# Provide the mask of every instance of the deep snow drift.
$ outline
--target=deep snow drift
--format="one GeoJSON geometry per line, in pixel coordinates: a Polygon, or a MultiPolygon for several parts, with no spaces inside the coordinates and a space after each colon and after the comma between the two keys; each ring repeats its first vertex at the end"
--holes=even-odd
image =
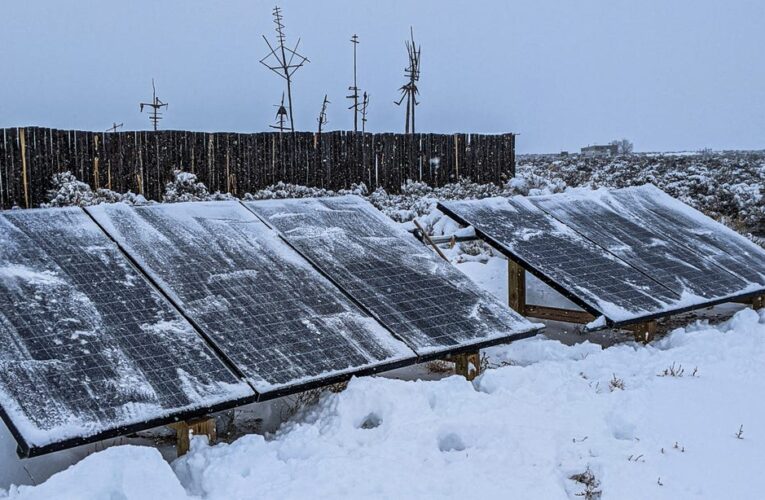
{"type": "Polygon", "coordinates": [[[11,498],[179,498],[195,495],[205,498],[498,498],[574,498],[587,487],[568,478],[590,469],[604,498],[760,498],[765,490],[765,426],[765,312],[744,309],[718,328],[700,324],[677,330],[651,346],[624,344],[604,349],[589,342],[570,347],[541,337],[490,350],[492,363],[507,365],[488,370],[472,384],[456,376],[437,381],[405,381],[379,378],[354,379],[343,393],[327,394],[315,408],[286,425],[273,436],[248,435],[232,443],[210,447],[197,440],[190,454],[174,462],[171,471],[153,448],[117,447],[93,455],[37,487],[14,487],[8,492],[11,498]]]}

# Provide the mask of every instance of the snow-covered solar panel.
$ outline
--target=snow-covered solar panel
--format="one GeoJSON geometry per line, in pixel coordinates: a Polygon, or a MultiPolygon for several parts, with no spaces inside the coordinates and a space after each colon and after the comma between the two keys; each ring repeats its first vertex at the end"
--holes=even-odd
{"type": "Polygon", "coordinates": [[[527,198],[515,197],[465,201],[439,202],[439,209],[465,225],[472,225],[478,234],[502,252],[521,263],[544,281],[581,307],[595,315],[603,315],[616,322],[630,321],[679,300],[679,295],[673,292],[541,210],[527,198]]]}
{"type": "Polygon", "coordinates": [[[165,423],[176,416],[207,412],[214,408],[222,409],[254,398],[254,392],[220,361],[187,321],[157,292],[80,207],[0,212],[0,405],[2,416],[19,444],[20,455],[31,456],[165,423]]]}
{"type": "Polygon", "coordinates": [[[742,236],[703,215],[651,185],[617,190],[578,190],[555,195],[441,202],[438,208],[462,224],[472,225],[480,236],[589,312],[604,316],[613,325],[632,323],[659,316],[765,292],[765,252],[742,236]]]}
{"type": "Polygon", "coordinates": [[[488,293],[480,289],[460,271],[437,257],[432,250],[424,246],[411,235],[360,197],[346,196],[332,198],[275,200],[244,202],[246,206],[281,232],[287,241],[374,316],[423,356],[511,340],[532,335],[540,328],[517,314],[488,293]]]}
{"type": "MultiPolygon", "coordinates": [[[[690,306],[739,295],[751,285],[715,263],[714,258],[718,253],[710,253],[698,247],[693,241],[676,239],[677,227],[672,218],[662,218],[660,227],[641,210],[633,210],[634,203],[618,201],[610,191],[602,189],[595,191],[567,193],[556,195],[535,197],[533,201],[540,208],[620,259],[649,276],[682,297],[682,304],[690,306]]],[[[633,189],[626,189],[627,193],[635,194],[633,189]]]]}
{"type": "Polygon", "coordinates": [[[244,375],[263,399],[331,382],[333,378],[373,372],[416,361],[415,353],[354,304],[266,225],[237,201],[168,204],[135,207],[119,204],[90,207],[89,211],[98,222],[157,284],[192,322],[244,375]]]}
{"type": "Polygon", "coordinates": [[[756,289],[765,286],[765,251],[759,246],[735,231],[717,222],[652,185],[647,184],[642,186],[627,189],[615,190],[611,192],[613,199],[620,204],[618,209],[641,219],[641,224],[658,233],[663,233],[675,240],[692,247],[706,256],[717,265],[731,272],[747,283],[748,288],[756,289]]]}

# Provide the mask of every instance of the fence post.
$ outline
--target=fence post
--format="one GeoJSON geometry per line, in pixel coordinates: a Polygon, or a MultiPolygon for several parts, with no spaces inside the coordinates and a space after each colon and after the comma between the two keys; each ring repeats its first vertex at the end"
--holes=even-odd
{"type": "Polygon", "coordinates": [[[19,132],[20,147],[22,166],[22,178],[24,197],[25,204],[25,208],[29,208],[28,183],[27,169],[26,152],[26,146],[25,129],[20,127],[19,132]]]}

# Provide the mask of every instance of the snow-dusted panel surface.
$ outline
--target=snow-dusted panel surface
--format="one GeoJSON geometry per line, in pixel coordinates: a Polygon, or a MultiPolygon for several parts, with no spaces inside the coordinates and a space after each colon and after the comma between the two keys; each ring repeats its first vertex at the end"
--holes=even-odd
{"type": "Polygon", "coordinates": [[[190,326],[125,258],[114,244],[80,208],[12,211],[0,212],[0,406],[28,447],[36,448],[75,438],[86,438],[125,426],[168,417],[178,412],[191,411],[253,395],[250,387],[236,379],[190,326]]]}
{"type": "Polygon", "coordinates": [[[593,190],[578,190],[568,193],[532,198],[533,203],[574,230],[681,296],[685,305],[694,305],[738,295],[749,290],[750,284],[715,263],[715,258],[721,252],[699,247],[694,240],[683,236],[670,213],[663,217],[653,217],[635,202],[644,198],[633,188],[613,192],[605,189],[593,190]],[[618,201],[614,195],[624,192],[632,195],[618,201]]]}
{"type": "Polygon", "coordinates": [[[516,197],[512,198],[492,198],[480,200],[441,202],[439,208],[464,223],[472,225],[500,250],[520,260],[563,289],[568,296],[590,310],[617,322],[630,321],[669,308],[680,301],[680,296],[549,215],[531,202],[531,198],[516,197]]]}
{"type": "Polygon", "coordinates": [[[657,233],[662,233],[686,246],[690,246],[716,264],[734,274],[747,283],[748,288],[765,288],[765,250],[740,234],[665,193],[653,185],[648,184],[643,186],[612,191],[612,197],[624,213],[640,219],[642,225],[657,233]]]}
{"type": "Polygon", "coordinates": [[[327,198],[257,201],[244,204],[283,233],[286,239],[390,329],[402,338],[420,354],[429,354],[458,347],[511,338],[534,331],[537,327],[479,288],[462,273],[436,256],[432,250],[426,247],[363,199],[354,196],[327,198]]]}
{"type": "Polygon", "coordinates": [[[472,225],[497,247],[522,261],[580,301],[615,322],[633,321],[641,317],[667,313],[749,294],[765,292],[765,251],[734,231],[716,222],[651,185],[614,190],[575,190],[555,195],[446,202],[438,206],[463,223],[472,225]]]}
{"type": "Polygon", "coordinates": [[[132,208],[124,204],[102,205],[88,209],[109,234],[124,248],[190,318],[245,375],[259,393],[264,394],[331,377],[415,359],[415,354],[351,302],[335,287],[270,229],[239,203],[226,201],[168,204],[132,208]]]}

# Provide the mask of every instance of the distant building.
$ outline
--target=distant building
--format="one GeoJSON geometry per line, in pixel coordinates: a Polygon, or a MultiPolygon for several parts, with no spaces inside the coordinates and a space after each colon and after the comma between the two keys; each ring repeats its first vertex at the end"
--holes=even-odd
{"type": "Polygon", "coordinates": [[[611,145],[594,145],[581,148],[581,154],[585,156],[593,156],[591,157],[600,156],[606,157],[609,156],[614,156],[618,155],[619,151],[619,146],[615,144],[611,145]]]}

